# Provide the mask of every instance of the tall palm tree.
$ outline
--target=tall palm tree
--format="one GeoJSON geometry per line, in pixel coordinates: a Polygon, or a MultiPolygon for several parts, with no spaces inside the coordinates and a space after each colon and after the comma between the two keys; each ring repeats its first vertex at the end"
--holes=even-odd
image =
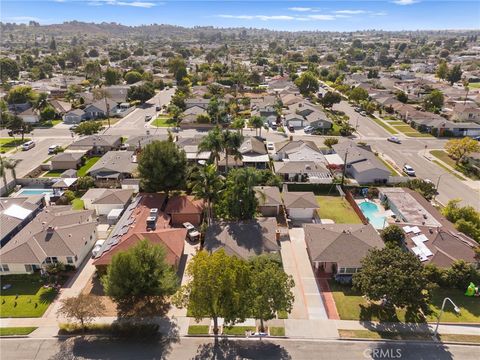
{"type": "Polygon", "coordinates": [[[231,128],[235,129],[243,135],[243,130],[245,126],[245,119],[241,118],[235,118],[231,125],[231,128]]]}
{"type": "Polygon", "coordinates": [[[6,169],[4,162],[5,159],[4,158],[0,156],[0,175],[3,179],[4,186],[6,191],[8,190],[7,186],[6,169]]]}
{"type": "Polygon", "coordinates": [[[258,135],[258,129],[260,129],[260,137],[262,128],[264,125],[264,121],[262,117],[258,116],[252,116],[249,122],[250,126],[254,127],[256,131],[256,135],[258,135]]]}
{"type": "Polygon", "coordinates": [[[212,163],[201,168],[199,171],[192,174],[192,178],[189,185],[192,189],[192,192],[196,198],[202,199],[206,202],[207,214],[207,224],[210,225],[213,218],[213,210],[212,212],[213,205],[218,198],[224,184],[222,177],[217,173],[217,167],[212,163]]]}
{"type": "Polygon", "coordinates": [[[466,94],[464,100],[464,106],[466,102],[468,97],[469,91],[469,82],[466,78],[463,82],[464,90],[465,88],[466,94]]]}
{"type": "Polygon", "coordinates": [[[235,162],[243,157],[239,149],[243,141],[243,136],[237,132],[233,132],[226,130],[222,133],[222,137],[225,151],[226,169],[226,173],[228,173],[228,156],[233,155],[235,162]]]}
{"type": "Polygon", "coordinates": [[[198,147],[198,153],[202,152],[207,151],[211,152],[211,157],[214,161],[216,166],[218,166],[218,161],[220,160],[220,156],[224,150],[224,144],[221,131],[219,127],[215,127],[215,128],[208,132],[207,136],[203,138],[198,147]]]}
{"type": "Polygon", "coordinates": [[[11,172],[14,182],[15,186],[17,181],[16,172],[16,167],[20,162],[22,160],[16,159],[14,159],[10,158],[5,161],[4,164],[5,169],[9,169],[11,172]]]}

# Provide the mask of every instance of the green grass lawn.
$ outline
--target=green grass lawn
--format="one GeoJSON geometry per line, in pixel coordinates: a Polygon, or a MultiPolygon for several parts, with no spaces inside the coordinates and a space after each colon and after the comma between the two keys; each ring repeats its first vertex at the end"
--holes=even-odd
{"type": "Polygon", "coordinates": [[[52,170],[43,174],[42,177],[60,177],[60,175],[65,171],[63,170],[52,170]]]}
{"type": "Polygon", "coordinates": [[[414,137],[419,138],[423,137],[428,138],[426,137],[430,138],[434,136],[428,133],[414,132],[405,132],[404,134],[409,137],[414,137]]]}
{"type": "Polygon", "coordinates": [[[269,331],[271,336],[285,336],[285,328],[283,327],[269,327],[269,331]]]}
{"type": "Polygon", "coordinates": [[[338,331],[341,338],[349,338],[370,339],[374,339],[379,340],[379,339],[402,340],[426,340],[433,341],[431,335],[428,333],[420,333],[410,332],[406,333],[392,332],[373,331],[367,330],[349,330],[339,329],[338,331]]]}
{"type": "Polygon", "coordinates": [[[376,157],[389,169],[392,176],[401,176],[401,174],[390,164],[382,158],[378,156],[376,157]]]}
{"type": "Polygon", "coordinates": [[[22,141],[21,139],[5,138],[0,138],[0,152],[4,153],[14,149],[18,146],[22,145],[23,143],[31,140],[30,138],[26,138],[22,141]]]}
{"type": "Polygon", "coordinates": [[[316,196],[317,202],[319,204],[319,208],[318,213],[321,219],[330,219],[337,223],[358,224],[362,223],[360,219],[347,201],[343,198],[339,196],[316,196]]]}
{"type": "Polygon", "coordinates": [[[77,175],[78,177],[82,177],[86,175],[88,170],[102,157],[96,156],[94,157],[92,157],[86,160],[85,164],[77,171],[77,175]]]}
{"type": "Polygon", "coordinates": [[[380,120],[372,116],[370,118],[376,123],[380,126],[384,128],[387,131],[392,134],[397,134],[398,132],[390,126],[387,125],[386,122],[380,120]]]}
{"type": "Polygon", "coordinates": [[[37,329],[37,327],[1,327],[0,330],[0,336],[4,336],[23,335],[27,335],[37,329]]]}
{"type": "Polygon", "coordinates": [[[431,150],[430,153],[432,155],[445,163],[453,168],[455,168],[456,165],[455,160],[452,159],[445,151],[441,150],[431,150]]]}
{"type": "Polygon", "coordinates": [[[84,208],[84,202],[83,200],[79,198],[75,198],[71,203],[73,211],[74,210],[83,210],[84,208]]]}
{"type": "Polygon", "coordinates": [[[478,335],[474,335],[454,334],[440,334],[440,341],[445,342],[467,342],[480,344],[480,336],[478,335]]]}
{"type": "MultiPolygon", "coordinates": [[[[350,286],[338,284],[333,280],[329,282],[340,318],[343,320],[385,321],[418,322],[424,321],[418,318],[414,319],[406,319],[406,313],[404,309],[397,309],[395,314],[387,313],[383,307],[375,304],[368,304],[366,300],[358,293],[352,290],[350,286]]],[[[439,288],[432,291],[431,309],[434,312],[425,319],[430,322],[435,322],[441,306],[442,301],[446,297],[450,297],[461,310],[460,315],[457,315],[449,305],[447,305],[441,319],[442,322],[480,323],[480,307],[478,298],[464,296],[464,291],[456,289],[441,289],[439,288]]]]}
{"type": "Polygon", "coordinates": [[[477,83],[469,83],[469,88],[472,89],[480,89],[480,82],[475,82],[477,83]]]}
{"type": "Polygon", "coordinates": [[[188,334],[191,335],[208,335],[209,331],[209,326],[207,325],[190,325],[188,329],[188,334]]]}
{"type": "Polygon", "coordinates": [[[398,125],[393,125],[394,128],[399,131],[403,133],[405,132],[409,132],[413,133],[417,131],[410,126],[403,123],[404,124],[398,125]]]}
{"type": "Polygon", "coordinates": [[[277,318],[280,319],[288,319],[288,312],[283,310],[277,312],[277,318]]]}
{"type": "Polygon", "coordinates": [[[160,116],[151,123],[153,125],[151,126],[162,127],[170,127],[175,125],[175,123],[170,117],[166,116],[160,116]]]}
{"type": "Polygon", "coordinates": [[[396,126],[401,126],[406,124],[402,121],[396,120],[386,120],[386,121],[389,125],[396,126]]]}
{"type": "Polygon", "coordinates": [[[8,275],[0,277],[2,286],[6,284],[12,284],[11,288],[5,290],[1,290],[0,297],[0,318],[13,317],[41,317],[56,296],[56,291],[51,288],[43,288],[43,282],[39,275],[8,275]]]}
{"type": "Polygon", "coordinates": [[[256,327],[252,326],[233,326],[231,327],[224,327],[223,330],[223,334],[228,335],[239,335],[244,336],[246,331],[256,332],[256,327]]]}

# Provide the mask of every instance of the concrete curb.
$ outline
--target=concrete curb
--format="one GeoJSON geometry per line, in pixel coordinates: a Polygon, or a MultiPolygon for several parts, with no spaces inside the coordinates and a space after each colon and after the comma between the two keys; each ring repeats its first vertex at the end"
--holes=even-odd
{"type": "Polygon", "coordinates": [[[476,346],[480,347],[480,343],[460,342],[449,341],[445,341],[425,340],[405,340],[383,339],[378,339],[358,338],[338,338],[337,340],[342,341],[346,341],[369,342],[380,342],[403,343],[408,343],[431,344],[435,344],[440,345],[444,344],[449,345],[449,344],[453,345],[457,345],[476,346]]]}

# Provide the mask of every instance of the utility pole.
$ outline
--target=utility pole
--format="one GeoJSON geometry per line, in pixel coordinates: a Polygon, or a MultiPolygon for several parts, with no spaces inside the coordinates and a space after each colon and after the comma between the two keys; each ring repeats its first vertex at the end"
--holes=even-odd
{"type": "Polygon", "coordinates": [[[348,148],[345,153],[344,160],[343,172],[342,173],[341,185],[343,188],[345,175],[346,174],[347,162],[348,152],[348,148]]]}
{"type": "Polygon", "coordinates": [[[108,128],[110,128],[110,122],[109,111],[110,109],[107,99],[106,89],[104,92],[104,99],[106,107],[106,113],[108,124],[108,128]]]}

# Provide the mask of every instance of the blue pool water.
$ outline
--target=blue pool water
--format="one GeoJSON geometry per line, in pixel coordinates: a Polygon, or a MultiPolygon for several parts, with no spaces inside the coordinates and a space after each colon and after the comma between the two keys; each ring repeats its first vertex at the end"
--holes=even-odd
{"type": "Polygon", "coordinates": [[[379,215],[379,209],[378,207],[375,203],[371,202],[365,201],[359,204],[358,204],[362,212],[368,219],[371,224],[377,229],[383,229],[385,222],[385,216],[379,215]]]}
{"type": "Polygon", "coordinates": [[[53,190],[51,189],[44,189],[24,188],[19,191],[16,196],[20,196],[39,195],[43,195],[41,194],[50,195],[50,197],[53,193],[53,190]]]}

